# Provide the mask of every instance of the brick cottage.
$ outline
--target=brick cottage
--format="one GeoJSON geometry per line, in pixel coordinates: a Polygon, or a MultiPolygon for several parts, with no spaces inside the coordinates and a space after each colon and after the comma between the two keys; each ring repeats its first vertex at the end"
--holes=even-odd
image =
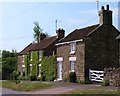
{"type": "Polygon", "coordinates": [[[103,5],[100,10],[99,13],[99,24],[94,25],[79,29],[76,29],[64,38],[58,43],[56,44],[57,48],[57,80],[65,80],[70,72],[75,72],[78,80],[84,80],[88,78],[89,69],[100,70],[104,70],[104,68],[114,67],[117,68],[119,67],[119,41],[115,38],[119,35],[119,31],[112,25],[112,12],[113,11],[109,10],[109,5],[107,5],[105,10],[103,5]]]}

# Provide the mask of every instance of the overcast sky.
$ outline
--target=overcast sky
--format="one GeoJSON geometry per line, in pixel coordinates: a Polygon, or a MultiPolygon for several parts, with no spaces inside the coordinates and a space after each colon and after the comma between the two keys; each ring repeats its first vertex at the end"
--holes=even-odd
{"type": "MultiPolygon", "coordinates": [[[[0,21],[1,30],[0,35],[0,40],[2,44],[0,47],[1,50],[5,49],[10,51],[13,49],[18,51],[18,52],[22,50],[24,48],[30,43],[33,42],[33,29],[34,25],[33,23],[34,21],[38,21],[40,25],[44,32],[46,32],[50,35],[56,35],[55,28],[55,22],[56,18],[58,21],[58,25],[57,23],[58,28],[63,28],[65,31],[66,35],[73,31],[73,30],[88,26],[89,26],[100,23],[99,22],[99,18],[98,14],[97,3],[95,2],[62,2],[64,3],[58,2],[18,2],[3,2],[5,3],[0,3],[1,4],[0,11],[1,16],[0,21]]],[[[110,10],[114,11],[113,12],[113,24],[117,29],[118,27],[118,3],[116,2],[100,2],[98,3],[99,7],[99,11],[101,8],[101,6],[105,6],[105,10],[106,8],[106,4],[109,4],[110,6],[110,10]]]]}

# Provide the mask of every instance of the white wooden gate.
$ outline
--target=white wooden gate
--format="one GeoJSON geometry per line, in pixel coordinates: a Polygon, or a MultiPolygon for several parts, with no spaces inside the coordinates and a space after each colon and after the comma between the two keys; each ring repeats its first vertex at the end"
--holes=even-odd
{"type": "Polygon", "coordinates": [[[89,80],[94,81],[103,82],[103,78],[104,74],[102,73],[105,71],[101,71],[93,70],[89,69],[89,80]]]}

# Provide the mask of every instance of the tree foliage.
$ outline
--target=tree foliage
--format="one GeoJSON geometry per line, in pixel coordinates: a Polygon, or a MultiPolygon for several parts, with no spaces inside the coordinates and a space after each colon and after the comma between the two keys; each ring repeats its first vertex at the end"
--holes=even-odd
{"type": "Polygon", "coordinates": [[[35,41],[38,42],[39,42],[40,34],[42,33],[43,29],[40,28],[39,22],[36,21],[32,23],[36,24],[35,25],[34,29],[33,27],[34,33],[33,33],[35,41]]]}
{"type": "Polygon", "coordinates": [[[40,34],[45,34],[47,38],[48,36],[49,38],[49,34],[48,33],[44,33],[42,28],[40,27],[39,22],[35,21],[36,22],[33,22],[35,26],[34,27],[33,29],[34,33],[33,32],[34,38],[37,43],[40,42],[40,34]]]}
{"type": "Polygon", "coordinates": [[[11,73],[15,70],[17,70],[17,52],[13,50],[11,51],[13,52],[11,52],[4,50],[2,52],[2,79],[9,79],[11,73]]]}

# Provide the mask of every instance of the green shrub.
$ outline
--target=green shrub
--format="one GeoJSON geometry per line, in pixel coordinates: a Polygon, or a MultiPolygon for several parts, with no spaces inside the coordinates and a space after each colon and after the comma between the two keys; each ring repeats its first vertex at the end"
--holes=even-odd
{"type": "Polygon", "coordinates": [[[109,86],[109,80],[104,79],[102,85],[105,86],[109,86]]]}
{"type": "Polygon", "coordinates": [[[19,75],[17,71],[13,71],[10,75],[10,80],[19,80],[19,75]]]}
{"type": "Polygon", "coordinates": [[[35,76],[34,74],[30,76],[30,80],[32,81],[36,81],[37,80],[36,75],[35,76]]]}
{"type": "Polygon", "coordinates": [[[84,80],[77,80],[77,83],[86,84],[92,84],[92,82],[88,79],[84,80]]]}
{"type": "Polygon", "coordinates": [[[71,82],[76,82],[76,76],[75,72],[70,72],[69,75],[68,79],[70,83],[71,82]]]}
{"type": "Polygon", "coordinates": [[[46,77],[42,74],[40,78],[40,81],[46,81],[46,77]]]}

